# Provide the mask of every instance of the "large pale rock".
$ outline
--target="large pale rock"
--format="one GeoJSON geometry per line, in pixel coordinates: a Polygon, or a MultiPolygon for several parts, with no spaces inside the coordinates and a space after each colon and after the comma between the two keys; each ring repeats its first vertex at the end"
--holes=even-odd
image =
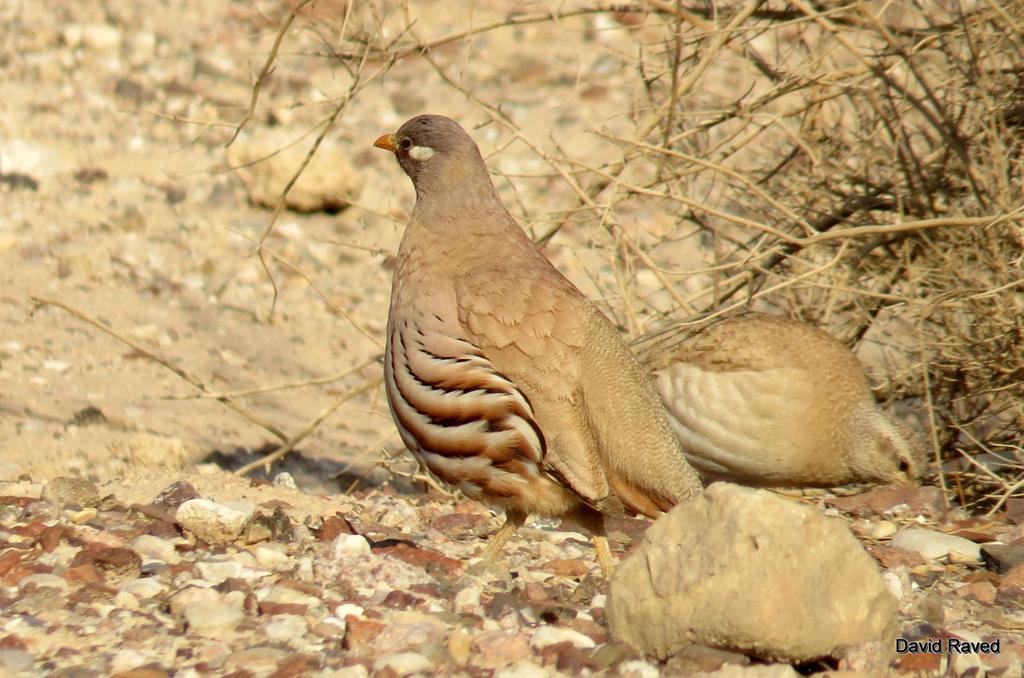
{"type": "Polygon", "coordinates": [[[821,657],[842,655],[845,648],[895,635],[896,600],[889,592],[877,567],[841,520],[828,518],[813,509],[780,498],[768,492],[716,482],[691,501],[678,506],[648,529],[640,548],[620,565],[611,583],[607,611],[612,634],[645,653],[665,659],[688,642],[785,661],[805,661],[821,657]]]}
{"type": "MultiPolygon", "coordinates": [[[[262,131],[254,136],[243,135],[235,141],[228,151],[229,162],[235,166],[252,203],[272,209],[276,206],[282,192],[303,162],[313,141],[312,136],[295,143],[296,133],[262,131]]],[[[299,212],[337,212],[349,205],[358,198],[362,190],[363,178],[350,161],[352,150],[326,138],[287,195],[284,207],[299,212]]]]}

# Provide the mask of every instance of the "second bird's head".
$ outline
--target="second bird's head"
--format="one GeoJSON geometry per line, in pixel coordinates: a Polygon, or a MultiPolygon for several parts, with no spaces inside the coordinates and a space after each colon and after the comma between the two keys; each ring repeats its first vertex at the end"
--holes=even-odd
{"type": "Polygon", "coordinates": [[[453,175],[474,173],[483,167],[483,160],[475,143],[459,124],[447,117],[427,114],[415,117],[403,124],[396,133],[381,135],[375,142],[374,146],[393,152],[401,167],[412,180],[418,190],[427,176],[434,176],[449,181],[459,178],[453,175]]]}

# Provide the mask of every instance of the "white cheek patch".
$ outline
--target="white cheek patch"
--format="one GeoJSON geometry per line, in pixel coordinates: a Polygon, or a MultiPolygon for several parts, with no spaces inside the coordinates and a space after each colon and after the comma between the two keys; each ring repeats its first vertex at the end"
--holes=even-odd
{"type": "Polygon", "coordinates": [[[414,146],[409,149],[408,155],[415,160],[420,161],[425,161],[432,157],[435,153],[434,148],[423,146],[414,146]]]}

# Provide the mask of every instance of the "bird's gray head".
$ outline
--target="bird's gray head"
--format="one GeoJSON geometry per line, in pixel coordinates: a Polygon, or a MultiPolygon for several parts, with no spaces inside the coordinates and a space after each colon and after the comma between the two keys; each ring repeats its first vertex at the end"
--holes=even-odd
{"type": "Polygon", "coordinates": [[[863,481],[889,483],[915,483],[927,471],[927,454],[920,436],[903,422],[875,408],[868,416],[868,425],[860,428],[862,435],[854,445],[849,460],[855,474],[863,481]]]}
{"type": "Polygon", "coordinates": [[[447,117],[427,114],[415,117],[403,124],[396,133],[382,135],[373,145],[393,152],[402,168],[411,179],[418,193],[432,180],[444,181],[450,185],[455,181],[481,177],[490,183],[483,160],[475,143],[459,124],[447,117]]]}

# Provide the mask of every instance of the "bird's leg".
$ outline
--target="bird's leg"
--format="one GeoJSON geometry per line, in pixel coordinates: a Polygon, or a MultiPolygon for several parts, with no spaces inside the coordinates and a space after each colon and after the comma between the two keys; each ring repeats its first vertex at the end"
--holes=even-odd
{"type": "Polygon", "coordinates": [[[615,567],[606,533],[604,516],[596,511],[589,510],[581,514],[578,521],[590,532],[595,550],[595,557],[605,579],[610,580],[614,572],[615,567]]]}
{"type": "Polygon", "coordinates": [[[505,522],[494,535],[481,554],[482,559],[486,561],[491,561],[497,558],[502,549],[507,542],[515,533],[519,527],[523,525],[527,517],[525,513],[511,509],[506,509],[506,518],[505,522]]]}

